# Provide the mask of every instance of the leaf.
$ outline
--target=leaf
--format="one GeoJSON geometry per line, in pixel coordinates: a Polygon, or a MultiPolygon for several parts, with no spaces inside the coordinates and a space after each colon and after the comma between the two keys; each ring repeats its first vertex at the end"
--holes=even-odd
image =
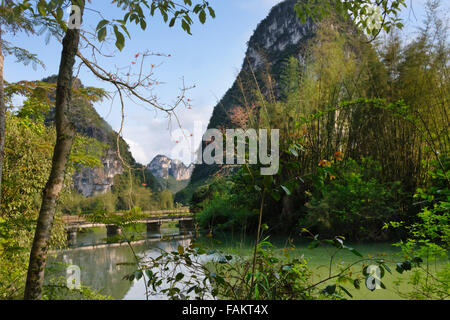
{"type": "Polygon", "coordinates": [[[142,30],[146,30],[147,24],[145,20],[143,19],[140,20],[140,25],[142,30]]]}
{"type": "Polygon", "coordinates": [[[180,255],[184,253],[184,249],[183,246],[179,245],[177,249],[177,250],[180,255]]]}
{"type": "Polygon", "coordinates": [[[183,19],[182,22],[182,29],[186,31],[188,34],[192,35],[190,31],[190,26],[187,21],[183,19]]]}
{"type": "Polygon", "coordinates": [[[61,7],[58,7],[57,10],[57,17],[56,17],[58,21],[61,21],[63,17],[64,13],[61,7]]]}
{"type": "Polygon", "coordinates": [[[184,274],[180,272],[180,273],[177,274],[175,278],[175,282],[177,282],[183,279],[184,278],[184,274]]]}
{"type": "Polygon", "coordinates": [[[292,152],[290,153],[296,157],[298,157],[298,153],[293,147],[289,147],[289,151],[292,152]]]}
{"type": "Polygon", "coordinates": [[[409,261],[404,261],[402,264],[402,268],[407,271],[411,270],[411,262],[409,261]]]}
{"type": "Polygon", "coordinates": [[[328,285],[323,291],[323,293],[330,294],[334,294],[336,290],[336,284],[331,284],[333,285],[328,285]]]}
{"type": "Polygon", "coordinates": [[[355,279],[353,282],[353,284],[356,289],[360,289],[360,281],[359,279],[355,279]]]}
{"type": "Polygon", "coordinates": [[[364,257],[363,256],[360,252],[353,248],[349,247],[348,247],[344,245],[343,248],[351,252],[355,255],[360,257],[364,257]]]}
{"type": "Polygon", "coordinates": [[[339,286],[340,289],[346,293],[349,297],[353,298],[353,297],[349,291],[345,288],[343,286],[339,286]]]}
{"type": "Polygon", "coordinates": [[[213,9],[214,8],[208,7],[209,12],[211,17],[214,18],[216,17],[215,12],[213,9]]]}
{"type": "Polygon", "coordinates": [[[362,272],[365,277],[369,276],[369,274],[367,270],[368,268],[368,266],[366,266],[364,267],[362,272]]]}
{"type": "Polygon", "coordinates": [[[131,38],[131,37],[126,27],[124,26],[126,25],[121,24],[120,26],[125,33],[127,34],[128,38],[132,39],[131,38]]]}
{"type": "Polygon", "coordinates": [[[37,3],[37,7],[39,14],[43,17],[45,17],[47,14],[46,5],[45,1],[40,0],[38,4],[37,3]]]}
{"type": "Polygon", "coordinates": [[[390,267],[389,267],[385,264],[383,264],[383,265],[387,272],[388,271],[391,275],[392,273],[390,267]]]}
{"type": "Polygon", "coordinates": [[[105,40],[107,34],[107,30],[105,26],[104,28],[100,29],[98,32],[97,36],[99,41],[104,41],[104,38],[105,40]]]}
{"type": "Polygon", "coordinates": [[[291,195],[291,191],[286,187],[282,185],[281,184],[281,188],[285,191],[287,195],[291,195]]]}
{"type": "Polygon", "coordinates": [[[204,24],[206,21],[206,13],[203,9],[202,11],[200,11],[199,15],[199,19],[202,24],[204,24]]]}
{"type": "Polygon", "coordinates": [[[385,273],[385,272],[384,268],[380,265],[379,267],[380,273],[380,279],[384,277],[385,273]]]}
{"type": "Polygon", "coordinates": [[[414,257],[412,260],[412,262],[418,264],[418,265],[423,262],[423,259],[419,257],[414,257]]]}
{"type": "Polygon", "coordinates": [[[119,31],[117,26],[115,24],[114,29],[114,30],[116,37],[116,42],[115,44],[117,48],[121,51],[123,50],[125,43],[125,39],[122,33],[119,31]]]}
{"type": "Polygon", "coordinates": [[[154,275],[152,271],[153,270],[147,269],[146,268],[145,272],[148,278],[151,279],[152,279],[154,275]]]}
{"type": "Polygon", "coordinates": [[[109,23],[109,21],[105,19],[101,20],[98,24],[96,28],[96,30],[99,30],[104,27],[109,23]]]}

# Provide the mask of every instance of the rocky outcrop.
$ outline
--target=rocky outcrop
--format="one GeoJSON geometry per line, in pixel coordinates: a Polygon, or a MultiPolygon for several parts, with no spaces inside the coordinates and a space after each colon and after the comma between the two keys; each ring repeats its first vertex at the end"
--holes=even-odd
{"type": "Polygon", "coordinates": [[[267,18],[262,21],[258,26],[248,43],[248,47],[243,65],[243,69],[248,69],[248,61],[253,71],[257,71],[266,64],[276,64],[279,60],[284,58],[284,51],[292,49],[301,60],[303,52],[299,52],[298,43],[304,43],[314,35],[315,26],[311,20],[307,20],[303,25],[298,18],[296,13],[293,8],[297,0],[287,0],[272,8],[270,13],[267,18]]]}
{"type": "MultiPolygon", "coordinates": [[[[75,189],[86,197],[104,193],[110,190],[113,185],[115,175],[123,173],[124,170],[121,162],[116,155],[116,138],[117,134],[112,128],[97,112],[92,104],[82,99],[77,99],[73,98],[69,116],[76,127],[77,134],[93,138],[108,146],[103,157],[101,159],[103,166],[94,168],[86,167],[78,167],[73,175],[74,185],[75,189]]],[[[119,143],[122,157],[131,165],[135,165],[136,163],[130,152],[127,143],[121,138],[119,143]]],[[[53,125],[55,116],[54,107],[46,115],[45,121],[47,125],[53,125]]],[[[82,83],[79,79],[75,78],[73,82],[74,89],[79,89],[84,87],[82,83]]],[[[58,77],[54,75],[42,80],[43,82],[56,83],[58,77]]]]}
{"type": "Polygon", "coordinates": [[[173,176],[177,181],[190,179],[192,172],[194,168],[194,165],[192,164],[187,167],[184,164],[184,163],[178,160],[173,160],[171,164],[171,166],[169,170],[169,175],[173,176]]]}
{"type": "Polygon", "coordinates": [[[74,185],[77,191],[87,197],[104,193],[110,191],[113,184],[115,175],[123,173],[123,168],[122,164],[115,153],[110,149],[102,159],[103,167],[97,167],[93,168],[87,167],[78,167],[73,177],[74,185]]]}
{"type": "MultiPolygon", "coordinates": [[[[264,95],[271,91],[278,97],[280,79],[284,65],[288,58],[295,57],[302,63],[305,59],[308,42],[315,36],[316,26],[311,19],[302,24],[295,11],[294,7],[298,0],[285,0],[272,8],[268,16],[258,24],[256,29],[248,42],[248,46],[241,70],[236,80],[232,86],[225,94],[214,109],[208,128],[231,128],[235,127],[230,118],[230,112],[233,108],[255,102],[255,105],[260,98],[255,94],[258,87],[264,95]],[[256,79],[258,86],[254,83],[256,79]]],[[[200,164],[195,167],[191,179],[191,184],[199,183],[210,177],[220,170],[220,166],[200,164]]]]}
{"type": "Polygon", "coordinates": [[[187,166],[182,162],[178,160],[173,160],[163,155],[157,155],[150,163],[146,168],[157,178],[168,179],[171,175],[176,181],[189,180],[194,169],[194,165],[187,166]]]}

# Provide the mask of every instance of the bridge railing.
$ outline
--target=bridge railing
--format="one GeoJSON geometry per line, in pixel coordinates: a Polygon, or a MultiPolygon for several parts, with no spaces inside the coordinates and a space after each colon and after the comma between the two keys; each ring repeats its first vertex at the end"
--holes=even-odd
{"type": "Polygon", "coordinates": [[[148,211],[144,211],[143,213],[151,216],[154,215],[159,215],[163,214],[172,215],[183,213],[188,213],[190,212],[189,207],[184,207],[182,208],[166,210],[160,210],[148,211]]]}
{"type": "MultiPolygon", "coordinates": [[[[190,214],[189,207],[183,207],[183,208],[163,210],[144,211],[143,213],[148,216],[150,217],[167,216],[174,216],[186,214],[190,214]]],[[[86,217],[90,214],[86,214],[82,215],[65,215],[61,218],[65,224],[74,224],[87,222],[86,217]]],[[[125,213],[121,212],[117,212],[116,215],[122,215],[125,213]]]]}
{"type": "Polygon", "coordinates": [[[66,224],[70,224],[83,222],[87,221],[82,216],[78,215],[64,215],[62,218],[63,222],[66,224]]]}

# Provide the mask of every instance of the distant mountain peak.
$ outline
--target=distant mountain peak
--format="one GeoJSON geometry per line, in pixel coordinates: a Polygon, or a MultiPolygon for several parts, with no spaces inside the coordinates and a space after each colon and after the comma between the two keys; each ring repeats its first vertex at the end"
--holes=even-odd
{"type": "Polygon", "coordinates": [[[172,177],[178,181],[185,180],[189,180],[191,176],[194,166],[193,164],[186,166],[182,161],[170,159],[169,157],[160,154],[154,157],[152,161],[148,164],[147,168],[156,178],[168,179],[170,175],[172,177]]]}

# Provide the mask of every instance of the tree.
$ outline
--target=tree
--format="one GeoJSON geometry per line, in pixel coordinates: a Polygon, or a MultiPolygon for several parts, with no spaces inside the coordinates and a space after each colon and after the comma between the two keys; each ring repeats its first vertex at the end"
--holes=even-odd
{"type": "Polygon", "coordinates": [[[160,209],[173,209],[174,206],[172,194],[167,188],[160,193],[160,209]]]}
{"type": "MultiPolygon", "coordinates": [[[[68,120],[69,106],[71,102],[72,94],[72,76],[76,53],[78,49],[80,34],[80,29],[68,29],[63,40],[63,48],[58,76],[55,109],[55,120],[57,135],[57,140],[53,155],[51,172],[43,193],[43,197],[35,234],[31,251],[25,291],[25,299],[39,299],[41,295],[48,247],[51,234],[56,206],[56,202],[63,187],[66,166],[75,134],[75,125],[68,120]]],[[[82,13],[84,9],[84,0],[74,1],[72,3],[78,5],[82,13]]]]}
{"type": "MultiPolygon", "coordinates": [[[[2,208],[0,216],[0,299],[15,299],[23,297],[24,284],[29,260],[29,250],[33,239],[35,226],[40,204],[40,192],[44,187],[50,173],[52,152],[56,139],[56,134],[53,126],[46,125],[44,112],[50,109],[53,100],[48,98],[54,90],[55,84],[42,83],[38,81],[30,82],[24,82],[9,84],[5,88],[6,103],[10,107],[11,95],[19,95],[26,99],[15,112],[7,111],[3,181],[2,208]]],[[[68,196],[68,190],[73,183],[71,178],[76,166],[80,165],[92,167],[101,165],[102,146],[97,140],[77,135],[69,160],[69,174],[65,181],[63,196],[68,196]]],[[[67,236],[64,230],[64,224],[59,215],[55,220],[52,232],[51,244],[52,248],[58,248],[64,246],[67,236]]],[[[89,97],[75,89],[74,98],[77,102],[82,99],[98,99],[95,97],[89,97]]]]}
{"type": "MultiPolygon", "coordinates": [[[[80,30],[85,4],[85,0],[71,0],[72,12],[69,22],[69,27],[62,21],[64,0],[58,0],[50,1],[40,0],[33,9],[53,28],[55,33],[60,32],[64,34],[62,42],[63,48],[61,58],[56,90],[55,117],[57,136],[56,144],[54,149],[51,172],[44,191],[29,263],[25,292],[25,299],[40,299],[41,295],[48,248],[57,201],[61,190],[63,186],[67,160],[70,153],[75,133],[75,126],[69,119],[72,90],[73,67],[77,55],[84,62],[93,73],[101,79],[113,83],[119,93],[123,108],[122,90],[127,90],[142,101],[169,113],[179,104],[183,102],[184,95],[174,107],[167,109],[162,107],[153,99],[147,99],[137,92],[138,82],[134,85],[120,80],[118,77],[104,71],[99,65],[86,59],[79,51],[80,38],[87,40],[80,30]],[[60,29],[53,27],[57,25],[60,29]]],[[[102,20],[97,27],[98,33],[98,40],[105,41],[107,24],[113,28],[116,39],[116,47],[121,51],[125,44],[125,39],[119,28],[130,37],[126,27],[127,22],[134,22],[140,25],[142,29],[146,29],[146,18],[153,15],[157,9],[167,22],[170,13],[173,17],[168,25],[173,26],[178,18],[182,20],[182,28],[190,34],[190,26],[193,22],[189,14],[198,14],[201,23],[205,23],[207,9],[214,18],[214,11],[205,0],[190,9],[193,5],[192,0],[184,0],[184,5],[178,5],[169,0],[153,1],[149,4],[148,0],[111,0],[126,12],[123,20],[102,20]],[[142,7],[149,9],[149,13],[145,15],[142,7]]]]}
{"type": "Polygon", "coordinates": [[[298,1],[295,7],[298,15],[304,24],[308,17],[319,22],[334,12],[345,18],[351,18],[359,29],[367,33],[373,40],[379,35],[382,30],[389,32],[393,27],[402,28],[403,24],[398,16],[402,7],[406,7],[406,0],[381,0],[377,1],[371,0],[318,0],[314,1],[298,1]]]}
{"type": "Polygon", "coordinates": [[[43,66],[42,62],[37,59],[36,55],[29,52],[21,48],[14,46],[3,40],[2,36],[4,32],[16,33],[21,31],[29,33],[34,33],[34,26],[35,20],[25,13],[26,6],[18,4],[11,0],[2,0],[0,6],[0,196],[1,194],[2,176],[5,139],[6,103],[5,105],[3,68],[4,66],[4,53],[15,55],[18,60],[27,63],[31,62],[40,64],[43,66]]]}

